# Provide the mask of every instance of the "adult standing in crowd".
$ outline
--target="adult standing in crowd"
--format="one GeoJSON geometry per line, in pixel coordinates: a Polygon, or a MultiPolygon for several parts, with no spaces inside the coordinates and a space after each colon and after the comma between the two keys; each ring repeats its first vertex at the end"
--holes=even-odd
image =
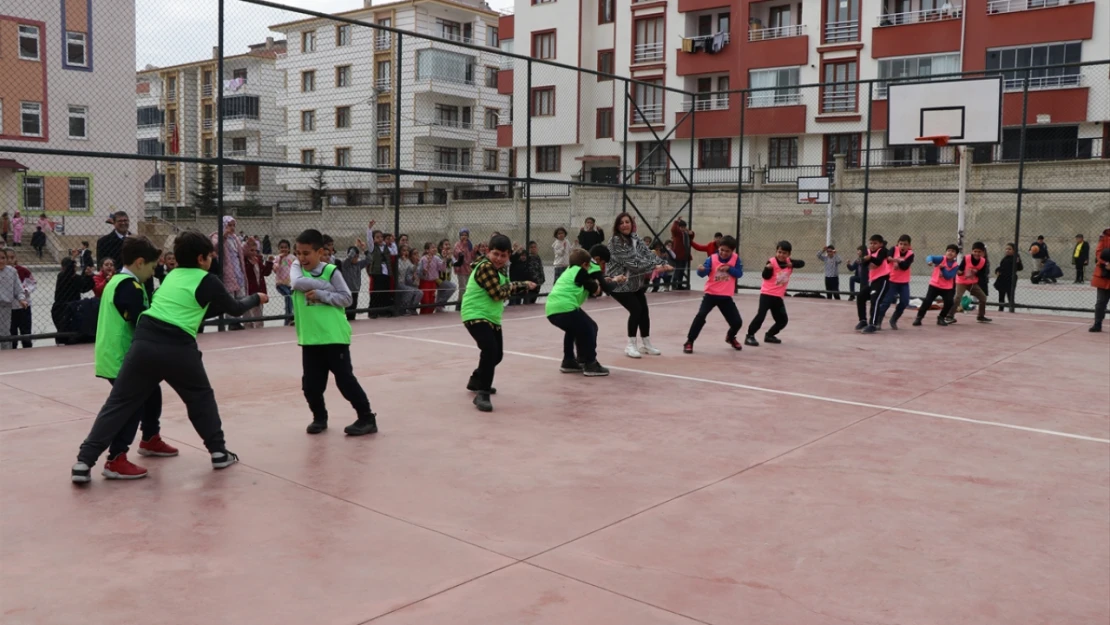
{"type": "Polygon", "coordinates": [[[1110,228],[1106,228],[1102,233],[1097,243],[1095,256],[1096,263],[1090,283],[1097,289],[1094,323],[1088,331],[1093,332],[1101,332],[1104,318],[1107,312],[1107,307],[1110,302],[1110,228]]]}
{"type": "Polygon", "coordinates": [[[1073,250],[1073,257],[1072,261],[1076,268],[1076,276],[1075,283],[1080,284],[1084,282],[1084,267],[1089,263],[1090,251],[1089,243],[1085,242],[1083,234],[1077,234],[1075,238],[1075,246],[1073,250]]]}
{"type": "Polygon", "coordinates": [[[695,234],[687,228],[687,223],[680,218],[673,222],[671,226],[672,246],[675,262],[675,269],[672,284],[672,290],[689,290],[690,286],[689,268],[691,257],[691,248],[690,244],[695,234]]]}
{"type": "Polygon", "coordinates": [[[111,258],[116,267],[122,267],[122,247],[123,241],[129,234],[129,215],[124,211],[118,211],[112,215],[110,219],[113,226],[113,231],[98,239],[96,245],[96,266],[101,267],[105,258],[111,258]]]}
{"type": "MultiPolygon", "coordinates": [[[[219,275],[228,293],[234,298],[238,299],[247,297],[246,270],[246,247],[243,240],[236,232],[236,221],[234,217],[224,215],[222,222],[224,228],[223,239],[223,248],[220,260],[221,271],[219,275]]],[[[219,234],[215,233],[209,236],[214,246],[218,246],[219,234]]],[[[231,330],[240,330],[244,328],[241,324],[232,324],[231,330]]]]}
{"type": "Polygon", "coordinates": [[[595,245],[604,243],[605,239],[604,233],[602,229],[596,227],[596,223],[594,217],[587,217],[577,237],[579,245],[582,249],[589,250],[595,245]]]}

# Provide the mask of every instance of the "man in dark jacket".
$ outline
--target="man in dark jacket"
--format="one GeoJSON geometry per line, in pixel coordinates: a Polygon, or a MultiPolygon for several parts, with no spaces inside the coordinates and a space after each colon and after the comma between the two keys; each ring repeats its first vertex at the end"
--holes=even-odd
{"type": "MultiPolygon", "coordinates": [[[[98,239],[96,245],[96,257],[97,267],[101,266],[104,258],[112,258],[117,268],[123,268],[122,251],[123,240],[129,235],[129,215],[124,211],[118,211],[112,215],[112,221],[114,228],[112,232],[98,239]]],[[[153,296],[154,290],[154,280],[152,278],[143,284],[149,298],[153,296]]]]}
{"type": "Polygon", "coordinates": [[[1090,248],[1089,243],[1086,242],[1082,234],[1077,234],[1075,238],[1076,243],[1074,248],[1072,261],[1076,268],[1076,276],[1075,283],[1080,284],[1084,283],[1084,267],[1089,263],[1090,248]]]}

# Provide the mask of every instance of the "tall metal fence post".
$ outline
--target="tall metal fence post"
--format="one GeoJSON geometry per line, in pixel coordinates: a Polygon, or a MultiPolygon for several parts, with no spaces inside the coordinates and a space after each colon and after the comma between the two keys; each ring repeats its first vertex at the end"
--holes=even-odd
{"type": "Polygon", "coordinates": [[[624,103],[623,132],[621,170],[620,176],[622,189],[622,212],[627,212],[628,194],[628,178],[634,173],[627,168],[628,160],[628,137],[630,121],[629,118],[629,91],[630,83],[624,79],[624,103]]]}
{"type": "MultiPolygon", "coordinates": [[[[690,146],[689,171],[687,183],[688,187],[688,211],[687,228],[692,230],[694,225],[693,220],[694,196],[694,175],[695,153],[697,144],[696,129],[696,124],[697,110],[696,101],[692,100],[692,111],[690,115],[690,146]]],[[[686,278],[688,285],[690,277],[688,275],[686,278]]],[[[669,185],[669,179],[665,182],[669,185]]],[[[691,251],[688,248],[687,253],[691,251]]]]}
{"type": "Polygon", "coordinates": [[[400,218],[401,196],[401,137],[402,120],[401,119],[403,67],[403,35],[398,31],[395,35],[397,40],[396,51],[396,85],[394,93],[394,122],[393,189],[394,224],[393,233],[401,233],[400,218]]]}
{"type": "MultiPolygon", "coordinates": [[[[225,0],[218,0],[218,24],[217,91],[217,163],[216,172],[217,182],[216,186],[217,192],[217,252],[220,264],[220,271],[224,271],[225,264],[229,259],[225,258],[224,247],[224,227],[223,223],[224,211],[224,72],[225,46],[225,0]]],[[[217,331],[223,332],[226,328],[224,321],[226,315],[221,315],[217,331]]],[[[181,143],[179,139],[177,143],[179,157],[181,143]]],[[[183,175],[180,180],[187,183],[183,175]]],[[[210,171],[210,165],[203,166],[210,171]]],[[[182,123],[179,117],[178,124],[182,123]]],[[[188,197],[186,192],[183,196],[188,197]]],[[[200,170],[203,176],[204,171],[200,170]]]]}
{"type": "Polygon", "coordinates": [[[1014,264],[1011,273],[1011,283],[1009,287],[1010,312],[1015,313],[1014,295],[1016,291],[1017,277],[1016,264],[1019,257],[1019,247],[1024,188],[1024,176],[1026,152],[1027,122],[1030,70],[1026,69],[1023,84],[1021,122],[1019,144],[1018,174],[1014,240],[1015,250],[1014,264]]]}
{"type": "Polygon", "coordinates": [[[864,166],[864,177],[862,227],[862,237],[861,244],[866,245],[868,240],[867,225],[869,205],[870,185],[870,153],[872,141],[873,94],[874,88],[874,82],[868,82],[867,126],[866,140],[864,154],[865,161],[864,166]]]}
{"type": "Polygon", "coordinates": [[[745,113],[747,96],[745,91],[739,92],[740,102],[739,145],[739,166],[736,211],[736,239],[739,246],[741,241],[742,219],[744,155],[745,143],[745,113]]]}
{"type": "Polygon", "coordinates": [[[531,192],[532,170],[532,119],[533,115],[532,86],[532,61],[530,57],[527,61],[526,82],[527,111],[526,120],[526,159],[525,202],[525,237],[524,246],[527,247],[527,242],[530,238],[531,216],[531,192]]]}

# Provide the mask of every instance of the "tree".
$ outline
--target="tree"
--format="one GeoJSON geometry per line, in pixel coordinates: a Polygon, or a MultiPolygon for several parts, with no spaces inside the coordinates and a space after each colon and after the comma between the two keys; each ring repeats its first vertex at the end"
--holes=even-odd
{"type": "Polygon", "coordinates": [[[193,202],[194,208],[202,215],[216,215],[219,204],[219,196],[215,174],[215,170],[211,166],[205,165],[201,167],[200,175],[197,180],[197,190],[190,192],[193,202]]]}
{"type": "Polygon", "coordinates": [[[310,193],[313,210],[323,211],[327,189],[327,184],[325,180],[325,171],[320,168],[315,174],[312,180],[310,188],[310,193]]]}

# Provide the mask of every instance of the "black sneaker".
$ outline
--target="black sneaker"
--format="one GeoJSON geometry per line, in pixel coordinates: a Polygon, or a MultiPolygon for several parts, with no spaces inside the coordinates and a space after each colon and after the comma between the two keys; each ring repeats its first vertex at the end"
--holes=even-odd
{"type": "Polygon", "coordinates": [[[78,462],[71,468],[71,478],[72,482],[81,484],[91,482],[91,467],[83,462],[78,462]]]}
{"type": "Polygon", "coordinates": [[[311,424],[306,428],[306,432],[310,434],[317,434],[322,432],[327,429],[327,420],[313,420],[311,424]]]}
{"type": "Polygon", "coordinates": [[[920,318],[915,318],[913,322],[912,321],[912,326],[916,327],[920,327],[922,324],[922,319],[920,318]]]}
{"type": "Polygon", "coordinates": [[[694,350],[693,349],[693,343],[691,342],[686,342],[683,347],[683,353],[688,354],[692,354],[694,350]]]}
{"type": "Polygon", "coordinates": [[[943,327],[945,327],[951,324],[952,322],[945,320],[947,319],[942,318],[938,318],[937,321],[937,325],[943,327]]]}
{"type": "MultiPolygon", "coordinates": [[[[478,385],[474,376],[473,376],[468,380],[467,390],[471,392],[482,392],[478,385]]],[[[496,394],[496,388],[492,388],[487,391],[491,394],[496,394]]]]}
{"type": "Polygon", "coordinates": [[[946,323],[950,325],[953,324],[957,323],[956,317],[952,316],[948,316],[950,317],[945,318],[946,323]]]}
{"type": "Polygon", "coordinates": [[[889,322],[890,326],[891,329],[896,331],[898,330],[897,323],[897,319],[892,318],[889,322]]]}
{"type": "Polygon", "coordinates": [[[474,405],[482,412],[492,412],[493,408],[490,398],[490,394],[483,391],[479,391],[473,401],[474,405]]]}
{"type": "Polygon", "coordinates": [[[377,433],[378,429],[376,423],[376,414],[372,413],[366,417],[360,417],[353,423],[345,428],[344,431],[347,435],[354,436],[359,436],[377,433]]]}
{"type": "Polygon", "coordinates": [[[1092,333],[1097,333],[1102,332],[1102,325],[1100,324],[1095,324],[1090,327],[1088,331],[1092,333]]]}
{"type": "Polygon", "coordinates": [[[868,324],[867,323],[866,321],[859,321],[855,327],[856,332],[857,331],[861,331],[866,328],[868,324]]]}
{"type": "Polygon", "coordinates": [[[878,331],[875,325],[867,325],[862,332],[864,334],[872,334],[877,332],[878,331]]]}
{"type": "Polygon", "coordinates": [[[569,360],[563,360],[560,365],[560,373],[582,373],[583,371],[584,365],[575,361],[569,360]]]}
{"type": "Polygon", "coordinates": [[[765,334],[764,339],[764,343],[776,344],[780,344],[783,342],[774,335],[765,334]]]}
{"type": "Polygon", "coordinates": [[[726,343],[730,345],[734,350],[742,350],[742,344],[738,341],[736,337],[726,337],[726,343]]]}
{"type": "Polygon", "coordinates": [[[991,323],[993,320],[984,316],[980,316],[982,317],[977,317],[977,322],[982,323],[991,323]]]}
{"type": "Polygon", "coordinates": [[[755,347],[755,346],[759,346],[759,342],[751,335],[747,335],[744,341],[744,345],[755,347]]]}
{"type": "Polygon", "coordinates": [[[223,451],[211,453],[212,468],[217,470],[226,468],[240,461],[237,455],[225,449],[223,451]]]}
{"type": "Polygon", "coordinates": [[[582,371],[586,377],[603,377],[609,375],[609,370],[603,366],[602,366],[596,361],[585,364],[582,371]]]}

